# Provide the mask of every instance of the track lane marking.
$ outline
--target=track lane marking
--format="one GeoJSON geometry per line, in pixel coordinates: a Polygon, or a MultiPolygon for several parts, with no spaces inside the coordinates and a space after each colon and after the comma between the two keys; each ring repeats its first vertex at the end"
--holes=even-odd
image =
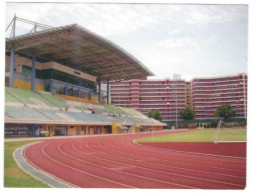
{"type": "MultiPolygon", "coordinates": [[[[143,161],[141,161],[148,164],[148,163],[153,165],[157,165],[163,167],[167,167],[179,169],[191,171],[195,172],[204,173],[212,174],[217,175],[225,176],[229,177],[238,178],[244,179],[246,177],[241,176],[237,176],[233,175],[220,173],[204,171],[200,170],[197,170],[186,168],[173,166],[158,164],[159,163],[155,163],[143,161]]],[[[100,153],[103,153],[107,155],[117,157],[115,158],[120,158],[130,160],[136,161],[136,160],[129,158],[116,155],[110,154],[100,151],[88,147],[87,143],[84,145],[88,148],[100,153]]]]}
{"type": "MultiPolygon", "coordinates": [[[[132,146],[132,147],[136,146],[140,146],[139,145],[143,147],[144,149],[146,145],[145,145],[140,144],[134,141],[137,139],[129,139],[127,140],[121,140],[120,142],[122,145],[127,147],[128,148],[132,146]],[[127,145],[123,144],[126,143],[127,145]],[[123,141],[128,141],[126,142],[123,141]]],[[[220,159],[221,158],[217,158],[220,156],[215,156],[212,155],[213,158],[216,157],[216,158],[219,162],[221,160],[220,164],[224,162],[230,162],[231,159],[232,161],[232,162],[237,158],[231,158],[229,159],[224,157],[220,159]]],[[[150,146],[152,147],[149,147],[149,149],[154,149],[155,151],[159,151],[157,150],[161,148],[154,147],[150,146]]],[[[191,158],[196,158],[197,156],[195,152],[194,155],[191,156],[191,158]]],[[[241,165],[239,166],[241,166],[245,167],[243,166],[247,163],[240,162],[241,165]]],[[[183,152],[185,155],[185,151],[184,151],[181,153],[180,151],[179,154],[181,155],[183,152]]],[[[173,152],[173,150],[169,150],[168,152],[173,152]]],[[[167,152],[167,149],[164,150],[167,152]]],[[[177,154],[178,154],[177,150],[176,149],[177,154]]],[[[236,160],[240,160],[239,158],[236,160]]],[[[200,162],[204,162],[203,160],[200,162]]],[[[243,159],[246,160],[246,159],[247,158],[243,159]]],[[[204,154],[206,153],[201,153],[204,154]]],[[[164,149],[163,147],[162,149],[164,149]]],[[[207,156],[206,154],[205,156],[207,156]]]]}
{"type": "MultiPolygon", "coordinates": [[[[98,138],[94,137],[90,137],[92,138],[88,137],[88,141],[89,140],[96,142],[96,139],[98,138]]],[[[102,141],[107,141],[108,138],[104,137],[102,137],[102,141]]],[[[120,144],[123,144],[125,147],[124,141],[126,140],[124,139],[122,139],[122,143],[120,144]]],[[[107,153],[98,151],[99,153],[103,153],[107,155],[110,155],[107,153]]],[[[172,168],[178,169],[182,169],[184,168],[173,167],[172,168]]],[[[91,154],[98,154],[96,153],[90,153],[91,156],[94,156],[91,154]]],[[[136,136],[132,136],[130,137],[134,139],[135,137],[136,136]]],[[[121,137],[123,138],[125,138],[124,137],[120,135],[120,139],[121,137]]],[[[228,177],[234,177],[232,176],[228,175],[230,176],[228,177]]],[[[152,164],[156,164],[154,163],[149,163],[152,164]]],[[[157,165],[161,166],[160,164],[157,165]]],[[[109,136],[108,136],[109,138],[111,137],[109,136]]],[[[112,143],[115,144],[115,142],[112,143]]],[[[195,170],[190,170],[193,171],[195,170]]],[[[117,138],[119,138],[118,136],[117,138]]],[[[116,156],[115,154],[114,156],[116,156]]],[[[125,157],[124,159],[126,159],[125,157]]],[[[202,172],[201,170],[200,172],[202,172]]],[[[221,175],[223,175],[222,173],[221,175]]],[[[245,178],[244,176],[243,178],[245,178]]]]}
{"type": "MultiPolygon", "coordinates": [[[[172,185],[179,186],[192,189],[199,189],[191,186],[179,184],[171,182],[164,181],[156,179],[146,177],[134,174],[124,172],[117,170],[113,169],[111,170],[113,171],[121,173],[128,175],[133,175],[131,176],[142,178],[148,180],[156,181],[156,182],[168,184],[172,185]]],[[[61,145],[61,143],[58,147],[61,152],[65,155],[70,156],[70,157],[82,162],[89,164],[91,164],[93,166],[99,167],[110,170],[112,169],[111,168],[108,168],[104,166],[93,164],[95,163],[91,163],[87,161],[80,159],[74,156],[68,154],[61,150],[59,146],[61,145]]]]}
{"type": "Polygon", "coordinates": [[[205,153],[193,152],[178,150],[164,148],[160,148],[147,145],[140,144],[133,141],[134,144],[144,147],[148,147],[152,148],[156,150],[160,150],[169,151],[183,153],[198,155],[206,156],[221,157],[226,158],[237,159],[241,159],[246,160],[246,157],[242,157],[230,156],[223,155],[211,154],[205,153]]]}
{"type": "MultiPolygon", "coordinates": [[[[212,168],[220,170],[225,170],[237,172],[243,173],[246,171],[231,169],[226,168],[218,167],[203,165],[196,164],[195,166],[205,168],[212,168]]],[[[162,161],[172,163],[170,162],[174,163],[186,165],[193,165],[195,164],[182,162],[176,161],[172,161],[160,159],[162,161]]],[[[128,152],[128,154],[139,158],[141,157],[143,157],[137,154],[129,154],[128,152]]],[[[144,160],[150,161],[149,160],[153,161],[154,160],[158,160],[154,158],[148,158],[144,160]]],[[[107,148],[101,145],[99,140],[98,145],[98,146],[103,147],[101,148],[107,149],[107,148]]],[[[123,152],[113,149],[112,150],[115,151],[119,153],[123,153],[123,152]]],[[[131,152],[131,153],[135,153],[133,152],[135,151],[131,152]]],[[[110,147],[109,150],[111,150],[111,149],[110,147]]],[[[119,148],[121,147],[116,147],[119,148]]]]}
{"type": "MultiPolygon", "coordinates": [[[[127,165],[127,167],[113,168],[111,169],[118,169],[133,168],[137,168],[151,171],[160,173],[169,175],[173,175],[187,178],[192,179],[197,179],[201,180],[215,183],[219,183],[229,185],[235,186],[244,187],[244,185],[227,182],[224,182],[216,180],[207,179],[198,177],[183,175],[182,174],[170,173],[153,169],[146,168],[137,166],[135,164],[135,166],[128,164],[124,163],[120,163],[120,164],[125,165],[127,165]]],[[[75,147],[75,142],[73,145],[73,149],[74,149],[79,152],[86,155],[100,159],[110,162],[112,162],[119,163],[116,161],[108,160],[108,159],[91,155],[87,154],[86,153],[79,150],[75,147]]]]}
{"type": "MultiPolygon", "coordinates": [[[[22,151],[23,153],[23,155],[27,162],[37,169],[44,174],[60,181],[66,184],[75,188],[79,188],[80,187],[76,185],[62,179],[46,171],[38,166],[30,160],[29,159],[26,155],[26,152],[29,147],[27,147],[22,151]]],[[[52,187],[54,187],[50,184],[48,184],[52,187]]],[[[44,182],[46,182],[45,180],[44,182]]]]}
{"type": "MultiPolygon", "coordinates": [[[[131,143],[134,144],[132,143],[133,141],[134,140],[138,138],[142,137],[144,136],[139,136],[141,137],[136,137],[133,139],[129,139],[125,140],[127,139],[123,139],[122,138],[121,143],[124,141],[127,141],[127,143],[131,143]]],[[[163,135],[165,134],[161,134],[163,133],[161,131],[159,135],[163,135]]],[[[172,132],[168,134],[171,134],[176,133],[171,131],[172,132]]],[[[154,148],[155,151],[158,151],[156,149],[158,148],[154,148]]],[[[224,157],[223,159],[220,160],[224,161],[224,157]]],[[[165,135],[167,135],[166,133],[165,135]]],[[[146,135],[146,137],[147,137],[147,136],[146,135]]],[[[124,144],[123,143],[123,145],[124,145],[124,144]]]]}
{"type": "MultiPolygon", "coordinates": [[[[128,140],[127,144],[128,142],[128,145],[122,144],[124,143],[122,142],[126,140],[122,140],[120,142],[124,147],[129,149],[130,146],[132,148],[137,145],[138,146],[143,146],[141,147],[146,148],[146,145],[144,145],[137,143],[133,140],[129,142],[128,140]]],[[[197,157],[197,154],[198,153],[193,153],[191,152],[190,154],[194,154],[194,156],[192,156],[193,160],[197,162],[208,162],[204,160],[202,160],[193,159],[197,157]]],[[[230,159],[229,161],[222,159],[220,160],[223,161],[223,162],[217,162],[219,163],[213,162],[211,163],[213,164],[223,164],[224,161],[225,162],[230,162],[230,159]]],[[[147,145],[147,148],[154,149],[156,151],[160,150],[160,148],[150,146],[149,148],[147,145]]],[[[241,162],[239,162],[243,164],[239,165],[235,165],[238,167],[244,167],[246,163],[241,162]]],[[[178,152],[178,150],[174,150],[168,149],[170,150],[165,149],[165,151],[169,151],[170,152],[175,151],[173,152],[178,152]]],[[[219,155],[213,156],[215,155],[213,155],[210,156],[217,157],[223,157],[219,155]]],[[[188,152],[182,151],[182,153],[190,153],[188,152]]],[[[118,148],[120,146],[114,146],[118,148]]],[[[198,154],[202,154],[201,153],[199,153],[198,154]]],[[[221,159],[216,159],[219,160],[221,159]]],[[[203,152],[202,155],[203,154],[204,154],[203,152]]],[[[227,157],[226,155],[225,157],[227,157]]]]}
{"type": "Polygon", "coordinates": [[[107,181],[108,182],[117,184],[125,186],[129,188],[134,188],[134,187],[118,183],[119,182],[115,182],[111,180],[109,180],[105,178],[100,177],[89,173],[76,168],[69,165],[63,163],[57,160],[46,154],[46,152],[44,150],[47,145],[50,145],[48,144],[47,144],[43,146],[42,149],[42,153],[48,158],[55,162],[57,162],[57,163],[69,168],[73,170],[75,170],[84,174],[97,178],[101,180],[107,181]]]}

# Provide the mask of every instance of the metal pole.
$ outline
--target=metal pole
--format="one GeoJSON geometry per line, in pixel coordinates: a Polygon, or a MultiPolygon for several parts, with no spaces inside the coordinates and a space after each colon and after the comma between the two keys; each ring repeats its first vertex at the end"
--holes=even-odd
{"type": "Polygon", "coordinates": [[[10,67],[9,82],[9,87],[12,88],[13,88],[14,78],[14,67],[15,59],[15,55],[14,46],[11,51],[10,58],[10,67]]]}
{"type": "Polygon", "coordinates": [[[109,105],[110,93],[110,87],[109,80],[107,80],[107,105],[109,105]]]}
{"type": "Polygon", "coordinates": [[[14,15],[13,29],[12,39],[13,38],[15,37],[16,23],[16,15],[14,15]]]}
{"type": "Polygon", "coordinates": [[[101,103],[101,97],[102,99],[101,94],[101,76],[99,76],[98,79],[98,101],[100,105],[101,103]]]}
{"type": "Polygon", "coordinates": [[[49,82],[49,92],[53,93],[51,92],[53,92],[53,88],[52,79],[50,79],[49,82]]]}
{"type": "Polygon", "coordinates": [[[176,129],[178,129],[178,118],[177,113],[178,115],[177,110],[177,104],[178,106],[177,99],[177,88],[175,91],[176,99],[176,103],[175,101],[176,105],[176,111],[175,115],[176,119],[176,129]]]}
{"type": "Polygon", "coordinates": [[[68,85],[66,83],[64,90],[65,88],[65,95],[68,95],[68,85]]]}
{"type": "Polygon", "coordinates": [[[35,92],[35,81],[36,67],[36,57],[34,54],[32,57],[32,62],[31,77],[31,91],[35,92]]]}
{"type": "Polygon", "coordinates": [[[244,98],[243,96],[244,102],[244,114],[245,120],[247,117],[247,111],[246,98],[246,94],[245,83],[246,85],[245,80],[245,75],[243,75],[243,94],[244,98]]]}
{"type": "Polygon", "coordinates": [[[78,95],[79,98],[81,95],[81,91],[79,87],[78,92],[77,96],[78,95]]]}

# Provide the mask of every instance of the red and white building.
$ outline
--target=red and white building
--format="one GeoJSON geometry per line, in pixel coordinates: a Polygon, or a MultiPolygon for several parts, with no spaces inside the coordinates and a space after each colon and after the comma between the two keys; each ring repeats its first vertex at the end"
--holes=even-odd
{"type": "MultiPolygon", "coordinates": [[[[176,120],[176,111],[178,112],[186,107],[186,95],[185,97],[186,81],[178,79],[172,80],[168,79],[162,80],[154,80],[138,79],[133,80],[123,81],[110,83],[111,103],[118,106],[133,108],[145,114],[147,114],[150,110],[155,109],[159,111],[163,116],[163,121],[171,121],[176,120]]],[[[178,113],[178,120],[182,120],[181,119],[178,113]]]]}
{"type": "Polygon", "coordinates": [[[196,78],[192,80],[192,100],[193,108],[196,113],[195,119],[210,119],[215,118],[213,114],[217,107],[223,104],[227,104],[231,105],[234,110],[236,110],[235,118],[247,118],[247,74],[239,74],[237,75],[208,78],[196,78]]]}
{"type": "MultiPolygon", "coordinates": [[[[176,111],[178,112],[186,107],[191,107],[196,111],[195,119],[211,119],[215,118],[213,114],[217,107],[225,103],[231,105],[236,111],[236,118],[247,118],[247,74],[237,74],[239,75],[205,78],[195,78],[190,83],[177,77],[173,79],[164,79],[158,80],[136,79],[127,81],[111,82],[110,85],[111,103],[118,106],[133,108],[145,114],[147,114],[150,110],[155,109],[159,111],[163,116],[163,121],[176,121],[176,111]]],[[[178,113],[177,117],[179,121],[182,120],[178,113]]]]}

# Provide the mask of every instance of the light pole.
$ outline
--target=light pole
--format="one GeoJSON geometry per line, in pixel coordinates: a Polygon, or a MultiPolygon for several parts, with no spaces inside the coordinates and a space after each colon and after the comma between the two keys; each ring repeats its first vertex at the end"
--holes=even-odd
{"type": "Polygon", "coordinates": [[[177,109],[177,104],[178,106],[177,97],[177,90],[175,90],[175,94],[176,100],[175,98],[176,102],[175,100],[175,106],[176,110],[175,113],[176,125],[176,129],[178,129],[178,118],[177,114],[178,116],[177,109]]]}
{"type": "Polygon", "coordinates": [[[175,126],[177,130],[178,128],[178,122],[177,109],[177,104],[178,106],[177,99],[177,90],[175,89],[171,90],[173,91],[174,94],[175,92],[175,126]]]}
{"type": "Polygon", "coordinates": [[[175,109],[176,107],[175,114],[176,128],[177,130],[178,128],[178,113],[176,112],[178,112],[177,108],[178,104],[177,95],[177,88],[178,84],[177,86],[179,79],[180,81],[180,77],[181,78],[179,74],[174,74],[173,77],[173,81],[175,81],[175,90],[174,88],[175,94],[175,99],[176,97],[175,102],[175,109]]]}

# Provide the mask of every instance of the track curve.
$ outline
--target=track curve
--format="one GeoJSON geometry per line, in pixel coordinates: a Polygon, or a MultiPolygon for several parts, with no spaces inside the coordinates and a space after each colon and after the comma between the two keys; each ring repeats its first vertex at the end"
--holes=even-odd
{"type": "Polygon", "coordinates": [[[246,184],[246,159],[230,158],[218,156],[212,156],[166,150],[158,148],[144,146],[133,143],[133,140],[142,137],[165,134],[180,133],[184,131],[162,131],[161,132],[111,135],[107,135],[59,139],[45,140],[26,148],[23,152],[23,154],[33,166],[37,167],[54,176],[75,186],[83,188],[152,188],[185,189],[244,189],[246,184]]]}

